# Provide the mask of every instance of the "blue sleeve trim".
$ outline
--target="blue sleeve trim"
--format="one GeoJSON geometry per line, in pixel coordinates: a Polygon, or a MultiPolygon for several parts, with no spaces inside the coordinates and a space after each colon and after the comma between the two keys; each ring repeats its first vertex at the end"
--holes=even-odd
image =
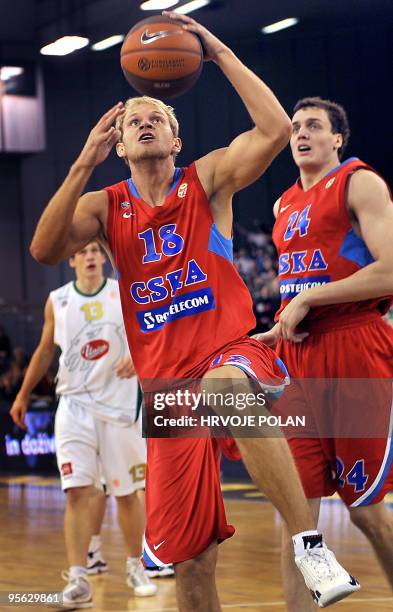
{"type": "Polygon", "coordinates": [[[209,239],[208,250],[224,258],[233,263],[233,240],[225,238],[221,233],[215,224],[212,224],[209,239]]]}
{"type": "Polygon", "coordinates": [[[346,235],[342,243],[339,251],[339,255],[355,263],[362,268],[374,262],[374,259],[363,240],[355,234],[354,230],[350,229],[346,235]]]}

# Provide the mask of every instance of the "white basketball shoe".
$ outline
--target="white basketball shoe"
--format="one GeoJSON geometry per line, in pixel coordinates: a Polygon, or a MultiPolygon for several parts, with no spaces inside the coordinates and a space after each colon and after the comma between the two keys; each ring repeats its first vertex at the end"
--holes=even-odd
{"type": "Polygon", "coordinates": [[[127,585],[131,588],[133,588],[135,596],[144,597],[156,595],[158,589],[156,585],[152,583],[146,573],[145,569],[139,559],[127,558],[127,585]]]}
{"type": "Polygon", "coordinates": [[[350,575],[338,562],[334,554],[326,547],[321,534],[317,535],[302,536],[305,551],[299,554],[299,547],[295,546],[297,553],[295,556],[295,562],[303,576],[305,582],[318,606],[322,608],[330,605],[343,599],[352,593],[360,589],[360,585],[357,580],[350,575]]]}
{"type": "Polygon", "coordinates": [[[82,574],[73,575],[69,572],[62,572],[62,578],[68,582],[62,593],[62,600],[61,607],[68,609],[84,609],[93,607],[92,589],[87,577],[82,574]]]}

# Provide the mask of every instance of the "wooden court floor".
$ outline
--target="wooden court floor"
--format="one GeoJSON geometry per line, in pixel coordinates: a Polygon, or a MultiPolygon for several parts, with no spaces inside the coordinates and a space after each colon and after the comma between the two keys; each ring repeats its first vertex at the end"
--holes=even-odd
{"type": "MultiPolygon", "coordinates": [[[[66,567],[62,530],[64,499],[57,480],[37,477],[19,477],[10,479],[0,478],[0,591],[46,591],[60,591],[63,585],[59,572],[66,567]]],[[[244,612],[285,611],[280,583],[279,566],[279,519],[271,504],[262,498],[252,485],[245,484],[224,486],[229,520],[236,526],[237,531],[234,537],[220,546],[218,573],[218,584],[223,610],[244,612]]],[[[362,590],[356,595],[328,609],[344,612],[393,612],[393,596],[374,558],[366,540],[350,522],[340,501],[323,501],[321,526],[329,543],[345,566],[362,581],[362,590]]],[[[176,611],[174,580],[170,578],[158,580],[159,593],[155,598],[134,598],[125,584],[124,552],[120,533],[116,525],[115,501],[110,499],[108,505],[102,535],[104,543],[104,554],[110,566],[108,574],[92,578],[95,606],[92,611],[132,611],[163,612],[176,611]]],[[[17,610],[35,610],[44,608],[17,606],[17,610]]],[[[0,610],[5,612],[12,609],[0,604],[0,610]]]]}

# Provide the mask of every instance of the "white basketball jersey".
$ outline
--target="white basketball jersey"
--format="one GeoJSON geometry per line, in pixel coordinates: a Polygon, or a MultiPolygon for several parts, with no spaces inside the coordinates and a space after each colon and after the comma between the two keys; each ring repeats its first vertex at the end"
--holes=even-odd
{"type": "Polygon", "coordinates": [[[137,406],[138,384],[136,375],[130,379],[121,379],[116,376],[116,369],[121,359],[129,354],[122,314],[117,280],[107,279],[104,284],[95,294],[84,294],[77,289],[75,282],[71,282],[50,293],[53,306],[55,323],[54,340],[62,351],[59,362],[57,395],[73,395],[73,401],[81,404],[100,419],[126,425],[135,421],[137,406]]]}

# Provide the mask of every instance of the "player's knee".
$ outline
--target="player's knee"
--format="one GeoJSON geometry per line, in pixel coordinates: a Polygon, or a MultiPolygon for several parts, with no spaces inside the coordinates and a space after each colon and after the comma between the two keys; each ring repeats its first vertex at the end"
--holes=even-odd
{"type": "Polygon", "coordinates": [[[135,491],[129,494],[120,496],[116,496],[116,500],[118,505],[123,506],[133,506],[138,500],[137,492],[135,491]]]}
{"type": "Polygon", "coordinates": [[[379,537],[387,527],[391,526],[392,522],[384,508],[380,508],[376,506],[363,506],[365,507],[351,508],[349,509],[351,521],[356,526],[367,536],[372,539],[374,537],[379,537]]]}
{"type": "Polygon", "coordinates": [[[195,559],[192,559],[175,565],[175,571],[176,579],[184,583],[190,582],[195,590],[198,586],[198,584],[203,584],[213,576],[214,576],[215,568],[214,564],[200,563],[195,559]]]}
{"type": "Polygon", "coordinates": [[[209,550],[194,558],[177,564],[175,564],[175,570],[176,578],[184,581],[191,580],[196,584],[198,582],[204,582],[214,576],[216,564],[216,551],[209,550]]]}
{"type": "Polygon", "coordinates": [[[67,504],[70,506],[76,506],[80,504],[88,504],[89,496],[89,487],[73,487],[66,490],[67,504]]]}

